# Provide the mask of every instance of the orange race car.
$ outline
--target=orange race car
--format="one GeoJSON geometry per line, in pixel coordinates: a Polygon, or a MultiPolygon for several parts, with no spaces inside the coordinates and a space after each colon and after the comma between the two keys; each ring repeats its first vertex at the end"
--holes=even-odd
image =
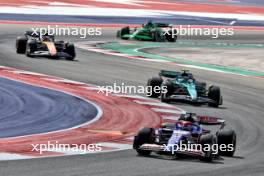
{"type": "Polygon", "coordinates": [[[17,37],[16,42],[16,52],[19,54],[25,54],[29,57],[47,57],[55,59],[63,58],[67,60],[74,60],[76,54],[74,45],[70,43],[62,41],[55,41],[54,36],[55,35],[47,35],[49,34],[42,35],[41,36],[39,32],[27,31],[26,31],[24,35],[25,36],[17,37]]]}

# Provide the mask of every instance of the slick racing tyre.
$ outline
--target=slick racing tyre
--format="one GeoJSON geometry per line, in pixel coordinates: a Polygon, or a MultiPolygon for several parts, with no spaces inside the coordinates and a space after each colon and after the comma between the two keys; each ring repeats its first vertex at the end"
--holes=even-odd
{"type": "Polygon", "coordinates": [[[236,134],[234,130],[222,130],[217,133],[218,141],[218,145],[221,146],[219,145],[224,144],[227,148],[228,146],[228,150],[224,151],[220,151],[219,149],[218,153],[219,155],[232,157],[234,155],[236,148],[236,134]]]}
{"type": "Polygon", "coordinates": [[[25,54],[26,50],[27,42],[28,41],[27,37],[23,36],[24,37],[18,37],[16,40],[16,52],[19,54],[25,54]]]}
{"type": "Polygon", "coordinates": [[[122,37],[125,35],[130,34],[130,30],[129,26],[123,28],[122,29],[117,31],[116,37],[119,38],[126,40],[128,40],[128,38],[126,37],[122,37]]]}
{"type": "Polygon", "coordinates": [[[149,156],[151,153],[151,151],[147,150],[143,150],[139,149],[141,145],[146,144],[150,144],[154,143],[154,129],[152,128],[144,128],[140,130],[137,136],[135,136],[133,144],[133,148],[136,150],[139,155],[144,156],[149,156]]]}
{"type": "Polygon", "coordinates": [[[163,79],[159,77],[154,77],[150,79],[149,79],[147,83],[147,95],[148,97],[157,98],[160,96],[160,91],[158,92],[156,91],[158,86],[158,88],[160,88],[163,81],[163,79]]]}
{"type": "Polygon", "coordinates": [[[153,40],[156,42],[165,42],[166,38],[163,34],[164,33],[158,30],[155,30],[153,33],[154,37],[153,35],[153,40]]]}
{"type": "Polygon", "coordinates": [[[215,102],[209,102],[208,105],[212,107],[217,107],[222,104],[222,99],[220,89],[220,87],[216,86],[210,86],[209,89],[208,94],[208,98],[214,101],[215,102]]]}
{"type": "Polygon", "coordinates": [[[217,139],[214,135],[210,134],[206,134],[206,135],[201,136],[200,141],[200,143],[202,147],[202,149],[205,154],[205,156],[201,156],[199,159],[202,161],[211,162],[215,159],[216,155],[216,154],[213,153],[216,151],[213,151],[213,147],[211,147],[215,144],[217,144],[217,139]],[[208,147],[209,145],[210,149],[208,147]]]}
{"type": "Polygon", "coordinates": [[[130,29],[128,25],[127,27],[122,28],[120,32],[121,36],[125,35],[130,33],[130,29]]]}
{"type": "Polygon", "coordinates": [[[65,52],[71,56],[72,57],[65,58],[68,60],[74,60],[74,59],[76,56],[75,48],[73,44],[67,43],[66,45],[65,52]]]}
{"type": "Polygon", "coordinates": [[[168,32],[165,36],[168,42],[176,42],[177,38],[177,37],[178,36],[173,34],[177,34],[177,30],[173,30],[175,31],[171,30],[169,31],[168,32]]]}

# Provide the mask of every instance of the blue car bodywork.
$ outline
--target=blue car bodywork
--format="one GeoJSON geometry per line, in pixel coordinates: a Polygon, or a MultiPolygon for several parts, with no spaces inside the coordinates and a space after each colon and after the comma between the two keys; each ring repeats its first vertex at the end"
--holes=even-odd
{"type": "Polygon", "coordinates": [[[163,123],[160,127],[156,128],[142,128],[134,138],[133,147],[137,152],[140,156],[149,156],[153,151],[157,154],[164,155],[170,155],[178,157],[182,157],[187,156],[197,157],[203,161],[212,161],[218,156],[233,156],[236,149],[236,135],[234,130],[224,130],[225,124],[225,120],[217,117],[207,116],[198,116],[194,113],[187,113],[181,115],[178,120],[174,123],[163,123]],[[220,151],[214,146],[219,146],[224,145],[231,145],[234,147],[228,151],[220,151]],[[202,125],[216,125],[221,127],[217,130],[211,131],[202,127],[202,125]]]}

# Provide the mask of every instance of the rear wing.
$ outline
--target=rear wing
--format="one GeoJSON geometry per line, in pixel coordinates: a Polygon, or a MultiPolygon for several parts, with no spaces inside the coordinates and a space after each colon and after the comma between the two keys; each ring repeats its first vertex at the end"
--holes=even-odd
{"type": "Polygon", "coordinates": [[[197,116],[199,123],[203,125],[221,125],[221,129],[223,129],[225,125],[225,120],[221,118],[209,116],[197,116]]]}
{"type": "Polygon", "coordinates": [[[40,32],[32,31],[27,31],[26,30],[25,35],[28,36],[36,38],[39,38],[40,36],[40,32]]]}
{"type": "Polygon", "coordinates": [[[159,74],[159,76],[170,78],[175,78],[181,75],[181,72],[173,71],[161,70],[159,74]]]}
{"type": "Polygon", "coordinates": [[[172,24],[164,23],[155,23],[154,22],[155,26],[160,27],[172,27],[172,24]]]}
{"type": "Polygon", "coordinates": [[[215,125],[220,125],[226,122],[224,121],[226,120],[217,117],[207,116],[197,116],[198,120],[200,124],[215,125]]]}
{"type": "Polygon", "coordinates": [[[55,37],[53,36],[55,35],[51,35],[47,33],[46,34],[42,34],[38,31],[26,31],[25,34],[27,36],[35,38],[40,38],[44,36],[45,36],[52,39],[53,41],[55,37]]]}

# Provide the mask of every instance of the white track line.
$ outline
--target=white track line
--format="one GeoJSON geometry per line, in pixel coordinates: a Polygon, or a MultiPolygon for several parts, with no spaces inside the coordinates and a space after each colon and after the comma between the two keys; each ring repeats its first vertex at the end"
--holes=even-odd
{"type": "Polygon", "coordinates": [[[17,154],[7,153],[0,153],[0,159],[1,161],[6,160],[13,160],[26,159],[35,158],[31,156],[26,156],[17,154]]]}
{"type": "Polygon", "coordinates": [[[182,114],[182,112],[178,110],[174,109],[176,110],[172,109],[167,109],[155,108],[151,108],[153,111],[163,113],[167,113],[178,114],[182,114]]]}
{"type": "Polygon", "coordinates": [[[163,120],[178,120],[179,116],[162,116],[163,120]]]}
{"type": "Polygon", "coordinates": [[[15,71],[10,71],[17,74],[33,75],[38,76],[46,76],[43,74],[38,73],[27,71],[13,70],[15,71]]]}
{"type": "Polygon", "coordinates": [[[153,102],[147,102],[136,100],[133,101],[135,102],[142,105],[158,106],[163,107],[172,107],[174,106],[165,103],[152,101],[153,102]]]}
{"type": "Polygon", "coordinates": [[[115,149],[118,150],[123,150],[132,149],[132,145],[130,144],[116,143],[112,142],[114,143],[110,142],[104,142],[100,143],[97,143],[103,147],[117,148],[115,149]]]}
{"type": "Polygon", "coordinates": [[[54,150],[47,150],[51,152],[56,152],[61,153],[65,155],[73,155],[88,154],[94,153],[98,153],[101,151],[94,151],[90,150],[92,151],[78,149],[76,148],[71,148],[67,149],[63,148],[54,148],[54,150]]]}
{"type": "Polygon", "coordinates": [[[43,78],[43,79],[54,82],[62,83],[75,84],[82,85],[86,85],[86,84],[81,82],[65,79],[59,79],[47,78],[43,78]]]}
{"type": "Polygon", "coordinates": [[[128,95],[124,94],[112,94],[115,96],[119,97],[128,98],[141,99],[149,99],[147,98],[142,96],[136,95],[132,95],[126,94],[128,95]]]}

